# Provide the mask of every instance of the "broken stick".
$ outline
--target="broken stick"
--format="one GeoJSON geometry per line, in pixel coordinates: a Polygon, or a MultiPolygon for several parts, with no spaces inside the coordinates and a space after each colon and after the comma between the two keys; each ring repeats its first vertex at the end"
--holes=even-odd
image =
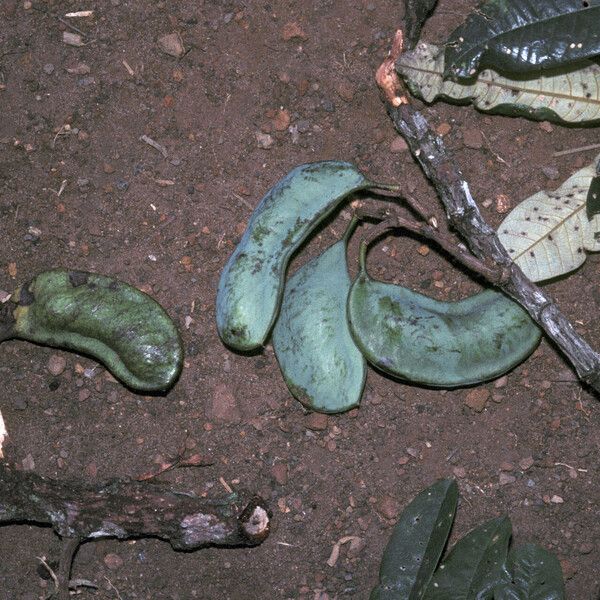
{"type": "Polygon", "coordinates": [[[395,70],[395,63],[403,49],[403,34],[399,29],[394,39],[391,52],[378,69],[376,79],[384,97],[387,110],[397,130],[405,139],[412,154],[434,187],[445,208],[449,224],[459,233],[475,256],[489,264],[500,268],[501,277],[488,279],[524,307],[533,319],[571,362],[580,379],[600,393],[600,356],[575,330],[573,326],[546,292],[529,280],[512,260],[498,238],[494,230],[484,219],[459,168],[440,137],[430,126],[423,114],[410,104],[401,82],[395,70]]]}

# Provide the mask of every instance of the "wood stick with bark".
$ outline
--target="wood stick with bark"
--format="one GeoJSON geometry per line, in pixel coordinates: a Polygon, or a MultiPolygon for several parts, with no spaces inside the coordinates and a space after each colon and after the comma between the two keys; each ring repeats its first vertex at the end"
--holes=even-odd
{"type": "Polygon", "coordinates": [[[483,218],[471,194],[469,187],[456,163],[440,137],[431,127],[422,113],[411,105],[395,70],[395,63],[403,49],[403,33],[398,30],[389,55],[378,69],[376,79],[384,97],[387,110],[397,130],[405,139],[412,154],[434,187],[445,208],[449,224],[459,233],[475,256],[496,269],[497,277],[487,276],[488,281],[497,286],[521,305],[559,348],[572,364],[580,379],[600,393],[600,355],[578,334],[573,326],[546,292],[529,280],[512,260],[498,238],[494,230],[483,218]]]}
{"type": "Polygon", "coordinates": [[[108,537],[120,539],[153,537],[168,541],[175,550],[191,550],[209,545],[226,546],[253,546],[262,542],[269,534],[270,512],[260,497],[244,492],[239,492],[215,499],[203,498],[187,492],[175,491],[166,485],[126,479],[115,479],[89,485],[80,481],[59,481],[39,476],[35,473],[13,470],[0,463],[0,524],[23,523],[50,525],[61,538],[63,543],[57,576],[58,585],[57,598],[64,600],[69,599],[69,580],[72,561],[79,546],[83,542],[108,537]]]}

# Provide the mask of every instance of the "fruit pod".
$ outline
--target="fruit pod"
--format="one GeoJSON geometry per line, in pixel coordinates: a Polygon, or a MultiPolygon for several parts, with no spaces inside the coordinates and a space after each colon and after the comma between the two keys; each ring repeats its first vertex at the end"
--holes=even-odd
{"type": "Polygon", "coordinates": [[[366,362],[351,337],[346,317],[346,302],[351,283],[347,268],[346,254],[347,242],[355,228],[358,219],[353,219],[342,239],[331,246],[318,256],[301,267],[286,283],[280,312],[273,331],[273,348],[286,383],[292,394],[309,409],[327,413],[336,413],[349,410],[359,405],[366,378],[366,362]]]}
{"type": "Polygon", "coordinates": [[[179,334],[172,320],[156,301],[136,288],[111,278],[86,272],[58,269],[41,273],[14,292],[12,299],[17,305],[9,319],[3,319],[7,325],[3,338],[18,338],[46,345],[64,348],[90,355],[100,361],[117,377],[131,388],[146,391],[163,391],[171,387],[179,375],[183,360],[183,349],[179,334]]]}
{"type": "Polygon", "coordinates": [[[449,388],[474,384],[497,377],[519,364],[535,349],[541,337],[541,331],[521,307],[502,293],[491,289],[457,302],[441,302],[403,287],[374,280],[368,275],[366,268],[367,243],[362,242],[360,252],[360,272],[351,289],[348,299],[348,315],[351,331],[357,345],[370,363],[395,377],[432,386],[449,388]]]}
{"type": "Polygon", "coordinates": [[[266,194],[252,214],[245,233],[224,268],[219,281],[216,305],[217,326],[220,337],[225,344],[238,351],[250,351],[263,345],[275,321],[281,300],[286,269],[291,256],[318,223],[330,214],[350,193],[370,187],[390,188],[370,183],[350,162],[324,161],[298,166],[282,179],[266,194]]]}

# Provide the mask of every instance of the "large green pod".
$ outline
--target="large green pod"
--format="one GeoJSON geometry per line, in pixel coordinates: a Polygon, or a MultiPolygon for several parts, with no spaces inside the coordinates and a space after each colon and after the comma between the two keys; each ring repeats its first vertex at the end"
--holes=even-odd
{"type": "Polygon", "coordinates": [[[327,216],[352,192],[374,186],[350,163],[334,161],[324,161],[298,166],[270,189],[253,212],[244,235],[225,266],[219,281],[216,305],[217,328],[223,342],[236,350],[247,351],[255,349],[263,345],[275,321],[281,300],[286,269],[291,256],[317,224],[327,216]]]}
{"type": "Polygon", "coordinates": [[[357,344],[369,362],[392,376],[436,387],[454,387],[478,383],[499,376],[523,361],[539,343],[541,332],[526,312],[516,303],[500,292],[490,289],[458,302],[440,302],[403,287],[374,280],[368,275],[366,268],[367,245],[362,243],[360,254],[360,272],[351,289],[348,300],[348,315],[352,334],[357,344]]]}
{"type": "Polygon", "coordinates": [[[346,304],[351,282],[347,269],[346,254],[347,241],[355,227],[356,221],[352,221],[343,238],[314,259],[302,266],[286,283],[280,312],[273,330],[273,347],[285,380],[292,394],[310,409],[328,413],[343,412],[359,405],[366,378],[366,361],[351,337],[346,317],[346,304]]]}
{"type": "Polygon", "coordinates": [[[172,386],[180,372],[183,360],[183,349],[179,334],[173,322],[161,306],[149,296],[132,286],[108,277],[90,273],[58,269],[41,273],[16,291],[12,298],[17,305],[9,319],[5,317],[0,339],[19,338],[46,345],[64,348],[91,355],[105,365],[117,377],[130,387],[146,391],[163,391],[172,386]]]}

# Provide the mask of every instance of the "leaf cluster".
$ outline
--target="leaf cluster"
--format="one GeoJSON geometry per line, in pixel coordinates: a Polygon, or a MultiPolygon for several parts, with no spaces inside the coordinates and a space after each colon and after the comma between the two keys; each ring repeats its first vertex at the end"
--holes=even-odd
{"type": "Polygon", "coordinates": [[[448,539],[458,503],[458,488],[454,480],[442,479],[419,493],[401,514],[386,548],[380,565],[379,582],[370,595],[371,600],[496,600],[564,600],[565,590],[561,567],[557,557],[538,545],[529,543],[509,549],[512,527],[508,516],[494,518],[477,527],[458,541],[440,562],[448,539]]]}

